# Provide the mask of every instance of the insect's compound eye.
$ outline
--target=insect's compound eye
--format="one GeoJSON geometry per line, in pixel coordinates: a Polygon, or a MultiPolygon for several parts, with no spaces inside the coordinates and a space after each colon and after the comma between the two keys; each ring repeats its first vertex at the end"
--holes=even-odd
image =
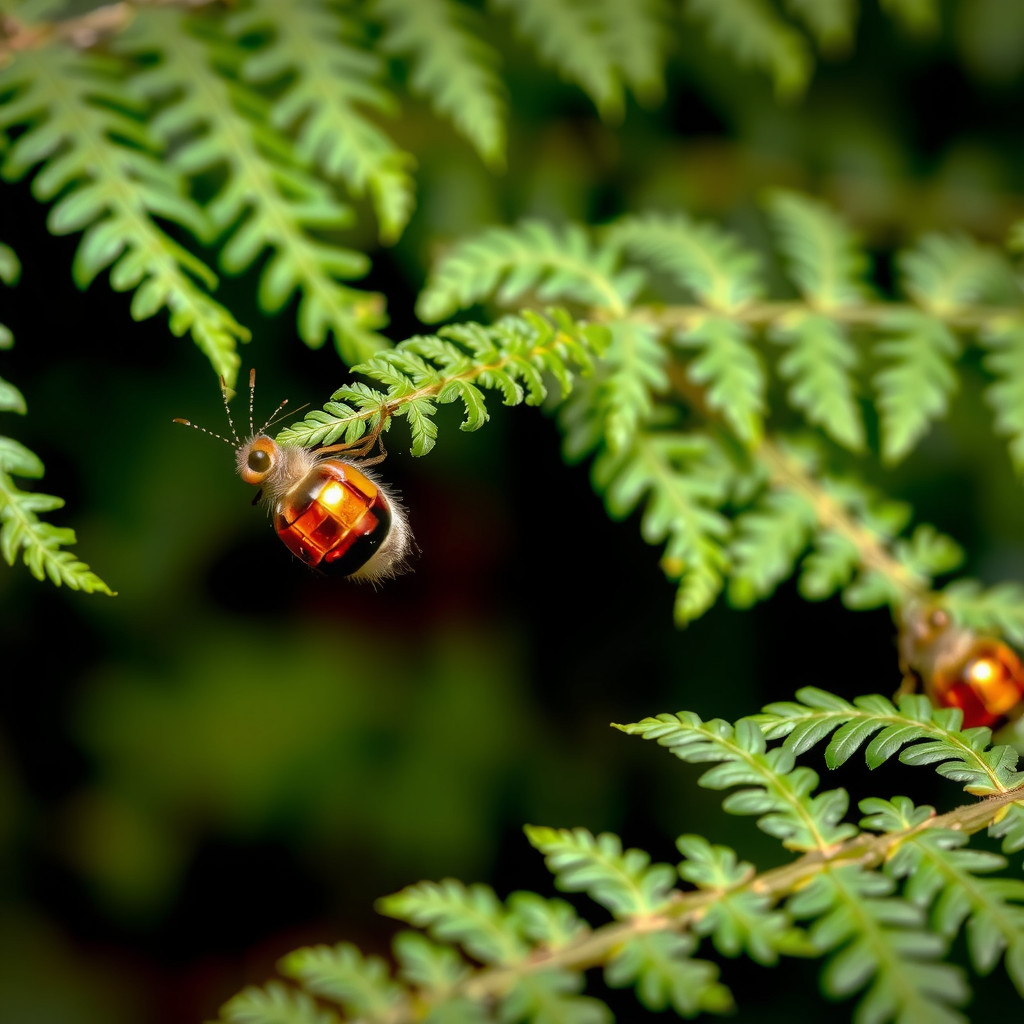
{"type": "Polygon", "coordinates": [[[265,474],[270,470],[272,462],[271,456],[268,452],[261,449],[254,448],[249,454],[247,460],[248,468],[255,474],[265,474]]]}

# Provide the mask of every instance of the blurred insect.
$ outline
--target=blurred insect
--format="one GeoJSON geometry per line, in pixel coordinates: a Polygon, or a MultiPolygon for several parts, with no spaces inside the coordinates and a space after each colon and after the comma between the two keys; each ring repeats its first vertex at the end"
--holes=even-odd
{"type": "Polygon", "coordinates": [[[232,437],[228,438],[178,417],[173,420],[222,440],[236,450],[237,471],[244,481],[261,489],[253,503],[261,499],[270,509],[275,530],[288,549],[309,566],[323,572],[361,581],[377,582],[404,572],[415,545],[402,504],[368,468],[387,457],[380,436],[382,421],[359,441],[314,449],[278,445],[266,432],[288,402],[282,402],[258,432],[253,425],[255,373],[252,369],[249,380],[249,439],[240,440],[231,416],[227,390],[222,377],[221,389],[232,437]],[[348,457],[339,459],[331,453],[345,452],[348,457]],[[380,452],[374,457],[366,457],[377,446],[380,452]]]}
{"type": "Polygon", "coordinates": [[[963,727],[987,726],[995,728],[1024,712],[1024,668],[1019,657],[1005,642],[954,623],[948,611],[934,604],[912,606],[903,615],[898,641],[901,668],[904,674],[903,693],[921,687],[937,707],[959,707],[963,713],[963,727]]]}

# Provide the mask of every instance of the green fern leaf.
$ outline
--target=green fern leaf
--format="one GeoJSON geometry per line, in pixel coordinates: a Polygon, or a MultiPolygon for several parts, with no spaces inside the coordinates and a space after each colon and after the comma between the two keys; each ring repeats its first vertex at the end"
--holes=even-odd
{"type": "Polygon", "coordinates": [[[385,52],[410,57],[412,66],[410,85],[414,93],[426,97],[437,113],[450,118],[457,130],[471,142],[485,161],[498,168],[504,166],[506,143],[505,121],[506,109],[505,89],[494,69],[498,62],[498,53],[480,38],[481,25],[478,13],[454,0],[375,0],[372,11],[387,27],[380,44],[385,52]]]}
{"type": "Polygon", "coordinates": [[[544,855],[547,866],[556,877],[556,883],[563,891],[583,891],[617,917],[656,912],[669,900],[676,874],[668,864],[651,864],[649,855],[637,849],[623,850],[620,839],[609,832],[596,836],[581,828],[570,830],[527,825],[524,830],[530,843],[544,855]]]}
{"type": "Polygon", "coordinates": [[[1008,791],[1024,783],[1024,772],[1016,771],[1018,756],[1010,746],[990,747],[991,731],[985,727],[961,731],[962,714],[958,708],[937,709],[922,695],[901,695],[897,708],[887,699],[877,695],[857,698],[851,703],[817,688],[807,687],[798,690],[795,701],[770,704],[754,720],[770,740],[786,737],[784,746],[796,756],[832,735],[824,756],[829,768],[839,767],[866,743],[865,760],[870,768],[878,767],[898,752],[901,762],[914,765],[937,764],[937,773],[963,783],[966,790],[977,795],[1008,791]]]}
{"type": "Polygon", "coordinates": [[[897,258],[903,289],[922,308],[938,317],[946,317],[975,304],[998,304],[1019,301],[1020,293],[1013,270],[1001,253],[966,236],[932,234],[924,237],[911,249],[901,252],[897,258]]]}
{"type": "Polygon", "coordinates": [[[741,65],[771,74],[776,94],[781,100],[798,98],[805,90],[812,72],[812,58],[801,34],[780,18],[776,10],[763,0],[688,0],[685,9],[691,16],[704,22],[712,42],[732,56],[741,65]]]}
{"type": "Polygon", "coordinates": [[[544,1024],[612,1024],[612,1014],[604,1003],[594,998],[576,995],[584,986],[583,976],[578,972],[549,968],[519,975],[508,995],[502,1000],[500,1014],[501,1021],[526,1021],[544,1024]]]}
{"type": "Polygon", "coordinates": [[[772,223],[788,268],[802,296],[817,310],[827,312],[862,303],[870,294],[867,278],[870,271],[870,261],[845,223],[825,204],[800,194],[782,190],[773,190],[768,197],[767,204],[772,223]]]}
{"type": "Polygon", "coordinates": [[[890,801],[873,798],[861,802],[861,810],[868,815],[862,822],[862,827],[909,834],[886,864],[886,871],[898,879],[906,879],[906,894],[911,901],[922,908],[932,907],[932,924],[937,931],[948,938],[954,937],[966,923],[966,935],[973,965],[978,974],[989,974],[1005,951],[1007,966],[1020,993],[1024,997],[1024,975],[1013,976],[1015,960],[1024,941],[1024,883],[1019,879],[979,877],[1006,867],[1005,858],[987,851],[964,849],[969,839],[963,832],[935,828],[923,829],[918,828],[934,811],[931,807],[915,808],[906,797],[897,797],[890,801]]]}
{"type": "Polygon", "coordinates": [[[984,367],[995,379],[986,392],[986,399],[995,412],[995,425],[997,432],[1009,436],[1009,452],[1011,460],[1018,473],[1024,474],[1024,324],[1017,321],[1005,320],[994,323],[981,332],[979,339],[988,352],[984,359],[984,367]]]}
{"type": "Polygon", "coordinates": [[[731,234],[712,224],[695,222],[682,214],[667,215],[651,213],[645,215],[627,216],[613,223],[605,232],[605,245],[614,250],[622,248],[633,258],[649,263],[696,297],[703,304],[714,310],[731,313],[761,295],[760,260],[757,254],[746,248],[731,234]]]}
{"type": "Polygon", "coordinates": [[[232,381],[238,368],[237,342],[247,340],[250,334],[199,285],[213,288],[217,279],[207,266],[158,227],[155,216],[179,224],[201,239],[209,232],[204,214],[184,193],[181,177],[158,158],[156,144],[138,118],[132,90],[124,85],[121,63],[57,47],[23,52],[0,72],[0,93],[14,92],[0,107],[0,129],[22,124],[28,126],[6,153],[1,173],[8,180],[16,180],[44,161],[31,187],[39,200],[56,199],[47,226],[55,235],[85,230],[73,263],[74,281],[84,289],[104,268],[111,267],[110,282],[116,291],[134,290],[130,314],[139,321],[167,308],[172,332],[179,336],[188,331],[219,374],[232,381]]]}
{"type": "Polygon", "coordinates": [[[453,879],[447,879],[439,883],[423,882],[377,901],[377,907],[381,913],[426,929],[437,941],[454,942],[462,946],[469,955],[484,963],[512,964],[520,961],[528,954],[528,948],[519,934],[513,919],[489,887],[481,884],[467,886],[453,879]]]}
{"type": "Polygon", "coordinates": [[[42,493],[21,491],[14,482],[14,478],[39,479],[44,475],[44,466],[37,456],[18,442],[8,437],[0,437],[0,553],[9,566],[13,566],[19,554],[31,573],[40,581],[49,578],[52,583],[88,593],[98,592],[113,596],[114,592],[66,547],[77,543],[74,531],[68,528],[60,528],[39,519],[39,514],[53,511],[64,506],[64,499],[42,493]]]}
{"type": "Polygon", "coordinates": [[[752,342],[751,331],[746,325],[722,316],[709,316],[688,330],[676,332],[673,339],[679,347],[699,350],[697,356],[686,368],[687,375],[693,383],[705,389],[704,398],[708,407],[719,415],[745,445],[753,447],[762,437],[765,407],[766,376],[762,361],[752,342]]]}
{"type": "Polygon", "coordinates": [[[691,936],[661,932],[630,938],[605,968],[604,977],[609,986],[615,988],[635,986],[639,1001],[650,1010],[661,1011],[671,1008],[681,1017],[691,1018],[703,1012],[728,1013],[735,1009],[730,991],[717,981],[718,969],[713,963],[690,958],[696,945],[691,936]]]}
{"type": "Polygon", "coordinates": [[[398,106],[395,98],[382,82],[386,66],[379,56],[359,46],[360,24],[328,0],[262,0],[230,17],[226,27],[237,39],[259,30],[271,40],[244,59],[242,77],[257,84],[272,83],[288,75],[288,84],[268,113],[272,126],[282,132],[295,131],[295,154],[302,166],[316,166],[330,179],[341,179],[354,196],[369,194],[378,218],[382,242],[391,243],[399,238],[415,206],[415,184],[410,172],[415,163],[365,111],[393,116],[398,106]]]}
{"type": "Polygon", "coordinates": [[[531,942],[553,952],[564,948],[584,936],[590,929],[577,915],[573,907],[562,899],[546,899],[533,892],[520,891],[512,893],[508,899],[507,904],[522,934],[531,942]]]}
{"type": "Polygon", "coordinates": [[[814,918],[808,937],[820,952],[834,953],[821,976],[824,990],[834,997],[846,997],[868,985],[868,989],[857,1010],[860,1020],[936,1021],[945,1024],[963,1024],[965,1019],[951,1007],[962,1004],[969,994],[960,971],[952,965],[938,962],[948,945],[940,936],[925,930],[922,912],[908,902],[890,897],[893,881],[854,865],[828,866],[787,902],[787,908],[796,918],[814,918]]]}
{"type": "Polygon", "coordinates": [[[664,81],[665,46],[670,30],[665,23],[668,14],[664,0],[639,0],[626,5],[618,0],[598,0],[596,7],[596,18],[602,26],[610,49],[613,61],[625,85],[632,90],[641,104],[655,106],[663,100],[665,88],[664,81]]]}
{"type": "Polygon", "coordinates": [[[746,885],[756,872],[752,864],[739,861],[733,849],[722,846],[714,846],[701,836],[684,834],[676,842],[685,859],[678,867],[681,878],[714,895],[714,899],[693,923],[695,934],[711,936],[716,949],[725,956],[736,957],[745,953],[758,963],[769,966],[777,963],[780,953],[800,950],[806,954],[805,941],[785,914],[771,909],[771,900],[765,895],[751,891],[746,885]]]}
{"type": "Polygon", "coordinates": [[[817,601],[824,600],[850,585],[860,566],[860,552],[853,540],[836,530],[825,530],[817,532],[812,541],[813,550],[803,559],[799,584],[800,593],[805,599],[817,601]]]}
{"type": "Polygon", "coordinates": [[[183,19],[178,12],[145,8],[122,39],[127,50],[152,62],[133,78],[134,86],[149,97],[166,102],[151,124],[153,132],[172,148],[171,163],[180,173],[198,177],[218,167],[226,171],[226,181],[206,209],[212,224],[225,238],[219,261],[228,273],[243,273],[269,249],[271,254],[261,272],[258,293],[260,307],[270,314],[279,311],[299,291],[298,334],[309,346],[320,347],[331,334],[343,360],[356,363],[389,343],[375,331],[385,323],[382,296],[349,288],[339,281],[364,276],[370,264],[365,255],[321,240],[316,233],[348,227],[354,214],[336,198],[329,187],[293,161],[290,147],[270,123],[271,109],[267,101],[237,78],[238,49],[211,18],[183,19]]]}
{"type": "MultiPolygon", "coordinates": [[[[1016,853],[1024,848],[1024,802],[1017,802],[1007,807],[1005,817],[989,826],[989,834],[996,838],[1002,839],[1002,848],[1005,854],[1016,853]]],[[[1015,976],[1024,965],[1019,963],[1019,956],[1017,962],[1015,976]]]]}
{"type": "Polygon", "coordinates": [[[841,821],[849,803],[844,790],[832,790],[810,797],[818,782],[818,775],[807,767],[794,767],[794,756],[788,748],[780,747],[767,751],[764,733],[753,719],[742,719],[733,726],[719,718],[705,723],[691,711],[675,714],[662,714],[631,725],[615,725],[622,731],[658,742],[681,760],[692,763],[719,762],[697,781],[704,788],[720,790],[738,786],[744,787],[726,797],[722,807],[729,813],[759,815],[758,826],[767,833],[781,839],[787,848],[801,850],[824,849],[857,833],[853,826],[841,821]]]}
{"type": "Polygon", "coordinates": [[[616,43],[598,20],[584,7],[570,0],[490,0],[494,9],[507,12],[513,19],[519,33],[535,47],[541,59],[553,67],[566,79],[578,85],[592,100],[603,118],[614,120],[621,117],[624,105],[623,88],[616,64],[616,43]]]}
{"type": "Polygon", "coordinates": [[[531,292],[542,302],[574,302],[620,315],[626,311],[643,281],[638,271],[617,272],[617,252],[608,246],[594,247],[583,228],[574,224],[558,229],[542,221],[527,220],[513,228],[495,227],[460,242],[435,266],[417,302],[417,315],[426,322],[436,322],[491,296],[502,306],[513,305],[531,292]]]}
{"type": "Polygon", "coordinates": [[[798,313],[785,316],[773,324],[771,335],[773,340],[786,346],[788,350],[778,364],[782,378],[793,381],[788,393],[789,402],[796,408],[804,412],[809,423],[822,427],[833,440],[853,451],[860,452],[864,450],[864,429],[862,417],[857,406],[850,374],[857,361],[856,351],[843,327],[828,317],[810,313],[798,313]]]}
{"type": "Polygon", "coordinates": [[[322,945],[295,950],[284,957],[279,963],[279,969],[282,974],[300,983],[305,991],[340,1005],[348,1015],[383,1021],[401,997],[402,989],[391,980],[388,965],[378,957],[364,957],[356,947],[347,943],[340,943],[332,947],[322,945]]]}
{"type": "Polygon", "coordinates": [[[895,544],[894,553],[899,561],[920,577],[928,578],[947,573],[959,567],[964,559],[964,553],[958,544],[949,537],[940,533],[929,524],[923,524],[917,527],[909,539],[899,541],[895,544]]]}
{"type": "Polygon", "coordinates": [[[330,1010],[319,1007],[309,995],[272,981],[263,988],[251,986],[243,990],[220,1009],[220,1020],[228,1024],[341,1024],[340,1018],[330,1010]]]}
{"type": "Polygon", "coordinates": [[[589,372],[592,356],[607,346],[607,330],[597,325],[575,325],[564,311],[552,310],[547,318],[528,311],[520,317],[508,317],[488,327],[468,323],[446,326],[437,336],[415,337],[353,369],[387,388],[382,390],[364,385],[347,386],[336,391],[323,410],[314,410],[301,422],[283,430],[276,439],[282,444],[319,445],[336,443],[342,436],[349,443],[362,436],[370,419],[405,416],[412,432],[412,454],[421,456],[432,448],[437,434],[433,419],[437,402],[462,401],[467,413],[462,429],[475,430],[487,419],[480,387],[499,390],[507,405],[525,401],[538,405],[547,393],[539,372],[549,370],[566,386],[571,384],[570,367],[589,372]]]}
{"type": "Polygon", "coordinates": [[[817,524],[815,509],[804,496],[790,490],[772,490],[752,509],[739,516],[734,524],[734,538],[730,548],[731,576],[729,584],[729,599],[736,607],[747,607],[772,593],[777,585],[792,573],[795,562],[806,546],[817,524]]]}
{"type": "MultiPolygon", "coordinates": [[[[603,452],[594,460],[593,473],[595,488],[603,494],[608,512],[618,520],[626,517],[645,499],[640,531],[648,544],[666,543],[661,565],[667,576],[679,583],[675,604],[675,618],[681,626],[709,609],[722,589],[728,559],[724,542],[730,523],[716,510],[725,500],[728,490],[727,461],[721,449],[704,436],[673,433],[638,434],[634,448],[620,453],[603,452]]],[[[566,416],[574,411],[567,405],[566,416]]]]}
{"type": "Polygon", "coordinates": [[[14,250],[7,244],[0,242],[0,280],[7,286],[14,286],[20,277],[21,269],[21,264],[14,250]]]}
{"type": "Polygon", "coordinates": [[[894,463],[903,458],[926,432],[931,421],[945,414],[950,396],[956,385],[956,376],[951,366],[961,347],[945,323],[917,311],[907,310],[890,313],[885,320],[885,329],[893,335],[876,346],[876,352],[891,364],[875,376],[882,430],[882,456],[887,463],[894,463]]]}

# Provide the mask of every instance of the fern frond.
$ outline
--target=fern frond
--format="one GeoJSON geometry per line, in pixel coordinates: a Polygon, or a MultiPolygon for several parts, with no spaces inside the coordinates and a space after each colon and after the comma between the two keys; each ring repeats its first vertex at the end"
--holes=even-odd
{"type": "Polygon", "coordinates": [[[884,328],[890,336],[879,343],[874,351],[890,364],[875,376],[882,431],[882,456],[887,463],[894,463],[903,458],[926,432],[932,420],[944,415],[957,381],[952,365],[961,350],[957,339],[942,321],[915,310],[897,310],[885,318],[884,328]]]}
{"type": "Polygon", "coordinates": [[[260,0],[228,18],[227,28],[237,39],[257,31],[269,36],[269,41],[246,57],[240,68],[244,79],[258,84],[273,83],[287,76],[287,85],[269,109],[269,122],[280,132],[295,132],[295,155],[302,166],[317,166],[328,179],[342,180],[353,195],[369,194],[380,225],[380,237],[385,244],[398,240],[415,206],[415,184],[410,172],[415,163],[367,113],[394,115],[398,101],[383,82],[385,66],[380,56],[359,45],[360,24],[330,0],[260,0]]]}
{"type": "Polygon", "coordinates": [[[331,334],[343,360],[356,363],[389,343],[375,331],[385,323],[382,296],[347,288],[340,280],[359,278],[366,274],[370,263],[364,254],[324,241],[318,233],[348,227],[353,217],[351,208],[340,202],[328,186],[293,161],[289,145],[271,125],[269,103],[239,80],[238,49],[211,18],[187,19],[175,11],[145,8],[121,40],[128,51],[152,62],[133,78],[134,87],[165,104],[151,123],[152,131],[171,149],[170,164],[179,172],[194,177],[222,168],[226,180],[206,209],[214,228],[225,236],[219,262],[228,273],[242,273],[269,249],[271,254],[260,275],[258,297],[261,308],[270,314],[280,311],[297,291],[299,295],[298,333],[309,346],[321,346],[331,334]]]}
{"type": "Polygon", "coordinates": [[[855,398],[855,387],[851,374],[858,361],[856,350],[844,328],[833,319],[814,313],[793,313],[782,317],[772,325],[771,339],[787,347],[778,365],[780,376],[792,382],[786,395],[793,407],[802,411],[810,424],[820,427],[836,442],[855,452],[864,451],[865,441],[863,420],[855,398]]]}
{"type": "Polygon", "coordinates": [[[946,317],[967,307],[979,304],[999,305],[1005,303],[1019,303],[1021,294],[1012,269],[1002,254],[992,247],[983,245],[964,235],[945,235],[937,233],[923,236],[914,247],[899,254],[897,259],[903,290],[920,306],[937,317],[946,317]]]}
{"type": "Polygon", "coordinates": [[[647,263],[668,276],[710,309],[723,312],[734,312],[762,294],[759,256],[739,242],[733,235],[713,224],[696,222],[683,214],[649,214],[625,216],[611,225],[604,232],[604,243],[611,249],[623,248],[633,258],[647,263]]]}
{"type": "Polygon", "coordinates": [[[767,204],[770,218],[788,269],[801,294],[815,309],[826,312],[861,303],[871,294],[867,281],[871,262],[844,221],[826,204],[801,194],[779,189],[768,194],[767,204]]]}
{"type": "Polygon", "coordinates": [[[665,0],[637,0],[633,3],[626,4],[616,0],[597,0],[596,17],[602,25],[611,50],[612,58],[625,86],[632,90],[641,104],[653,106],[660,102],[664,95],[665,44],[671,29],[665,24],[668,14],[665,0]]]}
{"type": "MultiPolygon", "coordinates": [[[[67,548],[77,542],[74,530],[55,526],[40,519],[39,514],[53,511],[64,506],[64,499],[43,493],[22,491],[15,483],[14,478],[41,479],[44,473],[44,465],[37,456],[18,442],[8,437],[0,437],[0,551],[8,565],[13,566],[19,553],[32,574],[39,580],[49,578],[52,583],[88,593],[98,592],[113,596],[114,592],[67,548]]],[[[12,408],[17,408],[17,401],[8,397],[12,408]]]]}
{"type": "Polygon", "coordinates": [[[742,719],[733,726],[719,719],[705,722],[691,712],[664,714],[634,724],[614,726],[626,733],[653,740],[684,761],[692,763],[719,762],[700,777],[697,784],[716,791],[736,786],[746,787],[728,795],[722,805],[728,813],[759,815],[758,827],[781,840],[789,850],[824,850],[856,833],[855,826],[841,821],[849,803],[846,792],[837,789],[810,796],[818,783],[818,774],[806,767],[795,767],[794,755],[787,746],[767,750],[765,735],[753,719],[742,719]]]}
{"type": "Polygon", "coordinates": [[[139,321],[167,308],[173,334],[189,333],[219,374],[232,381],[238,368],[237,342],[247,340],[250,333],[203,289],[214,287],[217,278],[204,263],[164,232],[155,218],[172,221],[201,238],[208,233],[204,214],[183,191],[181,177],[159,159],[158,147],[140,120],[120,62],[54,46],[23,52],[0,71],[0,93],[12,94],[0,107],[0,130],[23,124],[26,129],[7,152],[1,170],[7,180],[18,180],[42,161],[31,187],[39,200],[57,199],[47,224],[55,235],[85,230],[72,265],[75,282],[83,289],[109,265],[111,285],[118,291],[134,290],[130,314],[139,321]]]}
{"type": "Polygon", "coordinates": [[[340,1018],[331,1010],[321,1007],[307,994],[272,980],[263,988],[250,986],[234,997],[221,1008],[221,1020],[229,1024],[341,1024],[340,1018]]]}
{"type": "Polygon", "coordinates": [[[439,115],[450,118],[456,129],[471,142],[485,161],[498,168],[504,166],[506,145],[506,98],[504,85],[495,71],[499,59],[497,52],[480,38],[480,19],[477,13],[457,0],[375,0],[371,10],[387,27],[380,44],[385,52],[409,58],[411,62],[410,86],[413,92],[426,98],[439,115]]]}
{"type": "Polygon", "coordinates": [[[951,1007],[964,1003],[969,993],[959,968],[939,961],[949,945],[940,936],[926,930],[923,914],[916,907],[892,896],[893,881],[855,865],[828,866],[787,902],[787,909],[797,919],[813,919],[808,938],[822,952],[833,952],[821,979],[825,991],[837,998],[850,995],[869,985],[857,1012],[860,1020],[913,1020],[963,1024],[966,1020],[951,1007]]]}
{"type": "Polygon", "coordinates": [[[519,317],[508,317],[488,327],[470,323],[445,326],[434,336],[414,337],[353,370],[385,386],[381,388],[358,384],[340,388],[322,410],[315,410],[277,435],[278,443],[308,446],[332,444],[341,438],[352,442],[364,434],[369,420],[405,416],[411,426],[413,455],[423,455],[433,447],[436,431],[433,421],[437,403],[461,402],[466,410],[463,430],[476,430],[488,419],[482,388],[501,392],[505,405],[540,404],[548,392],[541,374],[548,372],[560,383],[563,396],[571,389],[573,369],[589,373],[593,356],[607,345],[607,331],[598,325],[576,325],[564,311],[553,310],[547,318],[527,310],[519,317]]]}
{"type": "Polygon", "coordinates": [[[712,896],[713,900],[693,924],[695,934],[710,936],[719,953],[733,958],[745,953],[761,965],[774,965],[783,953],[807,953],[806,940],[786,914],[772,909],[772,901],[767,895],[753,891],[747,884],[757,874],[752,864],[740,861],[732,848],[712,844],[699,835],[682,835],[676,844],[684,859],[678,867],[680,877],[712,896]]]}
{"type": "Polygon", "coordinates": [[[493,227],[456,244],[433,269],[415,307],[418,316],[426,322],[436,322],[492,296],[499,305],[511,306],[532,292],[540,302],[575,302],[620,316],[627,310],[643,282],[639,270],[618,271],[618,254],[611,246],[594,246],[581,226],[571,224],[558,228],[538,220],[526,220],[513,228],[493,227]]]}
{"type": "Polygon", "coordinates": [[[656,326],[627,320],[614,320],[604,323],[610,335],[609,346],[603,351],[600,368],[571,398],[563,412],[563,423],[566,429],[565,450],[570,459],[581,458],[603,443],[614,456],[633,445],[638,431],[650,420],[655,408],[655,398],[668,390],[667,353],[660,340],[660,332],[656,326]]]}
{"type": "Polygon", "coordinates": [[[583,828],[571,830],[527,825],[524,830],[530,843],[545,856],[545,863],[556,879],[557,886],[564,891],[585,893],[617,917],[656,913],[670,897],[676,878],[674,869],[668,864],[651,864],[649,855],[637,849],[623,850],[620,838],[608,832],[595,836],[583,828]]]}
{"type": "Polygon", "coordinates": [[[998,433],[1009,436],[1009,453],[1012,464],[1018,473],[1024,474],[1024,323],[1012,320],[999,320],[981,332],[979,340],[987,351],[983,366],[995,379],[986,392],[986,399],[995,412],[995,427],[998,433]]]}
{"type": "Polygon", "coordinates": [[[623,944],[621,949],[605,968],[604,975],[606,983],[613,988],[636,986],[638,998],[645,1007],[658,1012],[670,1009],[683,1018],[691,1018],[706,1012],[726,1014],[735,1010],[731,993],[726,987],[718,982],[718,968],[710,962],[691,958],[697,944],[691,936],[663,932],[637,936],[623,944]]]}
{"type": "Polygon", "coordinates": [[[1008,792],[1024,783],[1024,772],[1017,772],[1018,754],[1009,746],[990,747],[991,729],[979,727],[961,731],[962,711],[954,708],[935,708],[924,695],[909,694],[899,697],[898,706],[878,695],[855,698],[853,703],[811,686],[797,690],[796,701],[769,704],[754,720],[769,740],[785,737],[785,748],[798,756],[831,735],[824,757],[829,768],[839,767],[866,743],[865,760],[870,768],[878,767],[898,752],[900,762],[916,765],[937,764],[936,773],[964,784],[965,791],[979,795],[1008,792]]]}
{"type": "Polygon", "coordinates": [[[730,552],[731,574],[729,585],[729,602],[738,607],[747,607],[773,592],[778,583],[790,575],[797,559],[806,546],[817,524],[815,510],[805,497],[793,491],[774,490],[769,492],[751,509],[743,513],[736,519],[730,552]]]}
{"type": "Polygon", "coordinates": [[[579,86],[591,98],[602,117],[615,120],[621,117],[624,105],[623,87],[616,65],[616,43],[591,11],[571,0],[491,0],[492,8],[508,13],[515,23],[518,32],[534,46],[542,60],[553,67],[567,80],[579,86]]]}
{"type": "Polygon", "coordinates": [[[528,948],[519,933],[515,921],[490,887],[480,884],[466,886],[451,878],[438,883],[424,881],[377,901],[380,913],[426,929],[435,940],[457,943],[473,958],[483,963],[512,964],[521,961],[527,954],[528,948]]]}
{"type": "Polygon", "coordinates": [[[678,347],[698,350],[698,354],[685,368],[690,380],[704,390],[704,400],[707,406],[727,424],[742,443],[752,447],[761,439],[766,402],[765,395],[767,383],[763,360],[753,344],[752,333],[747,325],[723,316],[710,315],[703,318],[689,329],[676,332],[673,340],[678,347]]]}
{"type": "Polygon", "coordinates": [[[983,850],[964,849],[969,838],[961,832],[939,828],[919,829],[935,811],[928,807],[915,808],[906,797],[896,797],[891,801],[870,797],[859,804],[866,816],[861,826],[886,832],[907,832],[907,837],[885,867],[894,878],[906,880],[906,895],[915,905],[931,909],[934,930],[951,939],[966,925],[966,937],[974,970],[982,976],[991,972],[1005,952],[1005,964],[1019,993],[1024,997],[1024,880],[1007,878],[989,878],[983,876],[1006,867],[1006,858],[983,850]]]}
{"type": "Polygon", "coordinates": [[[764,0],[688,0],[684,9],[693,17],[704,22],[711,41],[734,58],[740,65],[771,74],[776,94],[781,99],[795,99],[803,93],[809,81],[813,67],[811,55],[803,37],[780,17],[776,10],[764,0]]]}
{"type": "Polygon", "coordinates": [[[722,588],[729,561],[724,541],[729,531],[729,522],[717,511],[727,496],[729,479],[724,471],[727,461],[723,451],[706,436],[664,432],[638,435],[633,448],[616,453],[606,450],[596,457],[592,470],[596,488],[602,493],[609,513],[616,518],[625,518],[643,501],[641,533],[648,544],[666,544],[660,565],[668,578],[679,582],[674,608],[676,621],[682,625],[702,615],[714,602],[722,588]]]}
{"type": "Polygon", "coordinates": [[[379,957],[364,957],[356,947],[348,943],[340,943],[330,947],[323,945],[298,949],[285,956],[278,964],[281,974],[300,983],[305,990],[318,997],[339,1005],[345,1013],[354,1017],[366,1017],[372,1020],[384,1019],[402,995],[401,987],[392,981],[388,965],[379,957]]]}

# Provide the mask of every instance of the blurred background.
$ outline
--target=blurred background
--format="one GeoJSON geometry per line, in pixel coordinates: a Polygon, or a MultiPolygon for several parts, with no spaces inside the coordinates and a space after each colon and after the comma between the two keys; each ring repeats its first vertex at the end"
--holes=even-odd
{"type": "MultiPolygon", "coordinates": [[[[524,822],[611,831],[669,861],[675,835],[696,830],[768,868],[782,852],[747,820],[722,816],[719,797],[696,788],[697,771],[607,726],[681,708],[732,720],[811,683],[847,695],[895,690],[900,677],[887,613],[848,614],[836,603],[807,605],[786,585],[773,600],[742,614],[721,606],[682,632],[672,625],[672,590],[634,521],[610,522],[583,466],[563,464],[556,424],[541,410],[491,405],[491,422],[477,434],[460,433],[454,409],[442,410],[436,451],[414,461],[402,423],[390,434],[384,474],[403,494],[421,552],[413,572],[378,589],[318,578],[291,559],[235,472],[226,446],[170,423],[178,415],[220,432],[226,427],[215,376],[196,348],[171,337],[160,317],[137,325],[103,280],[79,293],[67,273],[78,238],[48,238],[44,210],[23,185],[8,188],[0,232],[25,265],[20,285],[1,297],[17,345],[0,359],[1,374],[24,392],[30,412],[0,424],[45,460],[43,489],[69,502],[49,520],[77,529],[77,552],[120,596],[85,596],[36,582],[23,567],[0,565],[0,641],[7,666],[0,693],[1,1018],[21,1024],[183,1024],[208,1018],[243,985],[270,977],[277,957],[302,944],[346,940],[383,953],[396,926],[373,911],[373,899],[421,879],[448,877],[551,892],[545,868],[520,833],[524,822]],[[543,516],[535,506],[536,480],[547,498],[543,516]]],[[[886,288],[894,249],[926,229],[961,230],[997,244],[1024,210],[1024,147],[1019,122],[1024,64],[1024,4],[980,0],[946,5],[933,32],[906,32],[865,2],[852,48],[822,57],[804,99],[780,105],[765,78],[710,50],[701,31],[675,37],[666,98],[651,110],[630,105],[622,124],[602,124],[588,100],[513,39],[499,39],[511,104],[508,171],[492,174],[450,129],[409,100],[394,134],[420,163],[418,209],[400,243],[379,250],[369,217],[355,244],[374,255],[370,286],[387,293],[395,341],[422,330],[411,309],[437,247],[480,226],[534,215],[599,223],[625,210],[676,208],[719,220],[757,241],[765,232],[755,203],[766,185],[796,186],[833,201],[869,242],[886,288]]],[[[1024,575],[1019,488],[970,375],[954,412],[907,465],[874,480],[969,549],[968,571],[992,583],[1024,575]]],[[[257,309],[253,275],[224,281],[218,295],[255,336],[241,358],[257,370],[257,421],[284,399],[319,406],[350,376],[329,347],[311,352],[294,337],[294,310],[270,320],[257,309]]],[[[816,988],[816,968],[793,963],[771,973],[726,964],[724,978],[742,998],[742,971],[768,989],[738,1019],[783,1019],[792,985],[816,988]]],[[[878,780],[850,767],[835,784],[907,792],[906,772],[878,780]]],[[[949,802],[947,789],[915,777],[915,799],[949,802]]],[[[978,988],[995,1006],[1012,992],[1001,976],[978,988]]],[[[643,1015],[629,997],[619,1019],[643,1015]]]]}

